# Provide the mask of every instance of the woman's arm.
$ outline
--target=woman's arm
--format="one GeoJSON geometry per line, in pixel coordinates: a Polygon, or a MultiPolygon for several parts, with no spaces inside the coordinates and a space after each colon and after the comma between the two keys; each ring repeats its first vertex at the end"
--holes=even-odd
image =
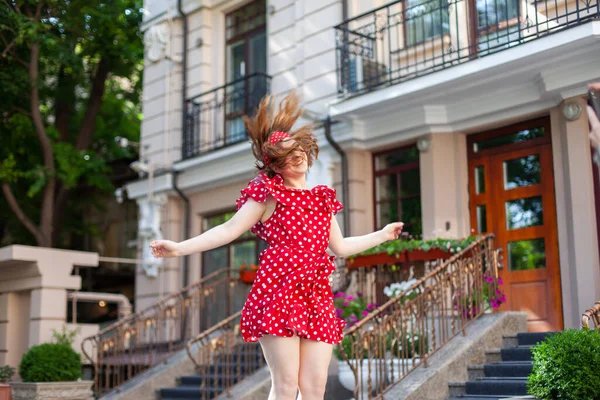
{"type": "Polygon", "coordinates": [[[178,243],[167,240],[161,240],[153,241],[150,245],[154,256],[160,258],[166,258],[189,255],[189,254],[207,251],[227,244],[239,237],[253,226],[260,220],[266,209],[266,203],[259,203],[250,198],[230,220],[207,231],[193,238],[178,243]]]}
{"type": "Polygon", "coordinates": [[[386,241],[396,239],[401,232],[404,224],[401,222],[397,222],[386,225],[383,229],[366,235],[346,238],[344,238],[336,218],[332,216],[330,238],[329,243],[329,247],[334,254],[339,257],[347,257],[362,252],[378,245],[386,241]]]}

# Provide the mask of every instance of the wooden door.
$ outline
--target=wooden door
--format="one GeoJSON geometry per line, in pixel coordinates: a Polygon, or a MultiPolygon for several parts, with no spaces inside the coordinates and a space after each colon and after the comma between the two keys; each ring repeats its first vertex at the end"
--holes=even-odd
{"type": "Polygon", "coordinates": [[[549,119],[542,118],[469,137],[469,168],[470,206],[472,226],[478,233],[493,232],[496,236],[496,245],[503,250],[503,266],[499,271],[507,301],[499,310],[519,310],[528,312],[528,326],[530,331],[562,330],[563,326],[557,229],[552,157],[549,119]]]}

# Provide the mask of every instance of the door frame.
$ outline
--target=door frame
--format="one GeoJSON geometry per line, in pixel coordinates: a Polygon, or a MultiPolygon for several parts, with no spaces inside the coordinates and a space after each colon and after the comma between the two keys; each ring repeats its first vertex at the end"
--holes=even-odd
{"type": "MultiPolygon", "coordinates": [[[[516,158],[531,151],[540,154],[540,160],[546,168],[542,172],[542,176],[547,175],[542,181],[551,181],[552,186],[542,187],[541,191],[544,213],[544,225],[549,224],[555,226],[555,230],[543,236],[546,238],[545,248],[551,250],[546,252],[546,257],[556,263],[555,271],[546,275],[549,293],[559,294],[552,299],[548,300],[549,312],[557,314],[553,319],[557,325],[556,329],[563,329],[564,325],[560,262],[558,239],[558,224],[556,212],[556,186],[554,180],[554,165],[552,156],[551,121],[549,115],[536,118],[508,125],[467,136],[467,160],[469,181],[471,184],[474,165],[483,164],[488,176],[486,190],[480,194],[476,194],[473,185],[469,184],[469,213],[471,217],[471,228],[479,230],[477,216],[477,205],[483,203],[487,204],[486,217],[487,231],[492,232],[496,235],[498,242],[508,242],[506,232],[502,233],[498,225],[505,222],[506,216],[494,218],[495,224],[491,216],[493,212],[503,209],[503,205],[499,204],[500,196],[494,198],[488,187],[499,179],[503,179],[499,171],[493,171],[493,165],[506,156],[514,154],[516,158]],[[543,136],[516,143],[494,147],[475,152],[474,145],[478,141],[505,136],[526,129],[530,129],[535,127],[544,127],[544,132],[543,136]],[[547,200],[552,195],[552,202],[547,200]]],[[[507,249],[503,249],[505,256],[504,268],[508,272],[507,249]]],[[[522,272],[535,276],[535,270],[522,272]]],[[[537,230],[541,229],[530,227],[523,229],[537,230]]],[[[525,186],[519,190],[528,192],[525,186]]]]}

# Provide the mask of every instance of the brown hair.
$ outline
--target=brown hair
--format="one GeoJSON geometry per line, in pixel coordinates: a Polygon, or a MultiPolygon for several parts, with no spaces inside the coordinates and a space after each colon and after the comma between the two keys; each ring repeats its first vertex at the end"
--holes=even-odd
{"type": "Polygon", "coordinates": [[[276,173],[273,168],[282,168],[289,162],[296,163],[300,161],[289,158],[295,151],[300,150],[306,153],[308,166],[312,165],[313,159],[318,158],[318,148],[317,141],[313,134],[311,125],[305,125],[292,132],[291,128],[301,115],[303,110],[299,106],[299,99],[295,93],[291,91],[280,103],[276,111],[274,98],[269,95],[264,96],[252,117],[244,116],[244,122],[252,142],[252,151],[257,160],[256,165],[257,169],[272,178],[276,173]],[[274,145],[269,144],[269,139],[272,133],[277,131],[288,132],[294,141],[291,146],[284,147],[281,141],[274,145]],[[266,158],[269,163],[264,163],[266,158]]]}

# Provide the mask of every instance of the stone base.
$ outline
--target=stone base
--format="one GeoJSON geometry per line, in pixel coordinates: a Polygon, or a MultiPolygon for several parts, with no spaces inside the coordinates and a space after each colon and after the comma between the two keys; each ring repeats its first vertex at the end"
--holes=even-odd
{"type": "Polygon", "coordinates": [[[94,400],[92,389],[93,381],[78,381],[74,382],[59,382],[37,383],[11,382],[10,385],[12,389],[13,400],[94,400]]]}

